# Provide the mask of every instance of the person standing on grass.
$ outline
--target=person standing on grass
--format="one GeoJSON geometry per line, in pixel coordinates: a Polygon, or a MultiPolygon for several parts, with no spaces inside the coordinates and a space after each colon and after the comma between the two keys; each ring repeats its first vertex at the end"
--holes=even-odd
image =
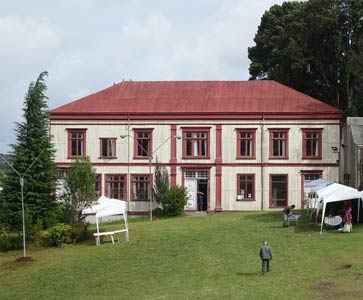
{"type": "Polygon", "coordinates": [[[291,205],[291,207],[287,207],[283,209],[282,214],[282,219],[283,227],[287,227],[289,226],[288,221],[288,217],[292,215],[292,211],[295,207],[295,205],[291,205]]]}
{"type": "Polygon", "coordinates": [[[352,232],[352,222],[351,207],[347,207],[344,217],[344,232],[352,232]]]}
{"type": "Polygon", "coordinates": [[[270,270],[270,261],[272,258],[272,253],[267,241],[265,241],[260,249],[260,256],[262,263],[262,274],[264,275],[266,271],[269,272],[270,270]]]}

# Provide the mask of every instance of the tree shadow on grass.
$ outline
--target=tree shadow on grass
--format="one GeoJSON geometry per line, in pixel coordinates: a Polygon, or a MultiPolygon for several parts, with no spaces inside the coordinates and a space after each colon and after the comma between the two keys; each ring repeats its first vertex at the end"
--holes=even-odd
{"type": "MultiPolygon", "coordinates": [[[[273,229],[290,230],[287,228],[283,228],[282,224],[281,215],[281,211],[268,211],[266,212],[262,212],[248,215],[244,216],[244,220],[249,220],[253,222],[262,222],[266,223],[267,228],[273,229]]],[[[320,232],[320,226],[312,223],[311,218],[305,211],[301,210],[299,211],[294,211],[295,214],[300,214],[301,216],[298,221],[298,223],[291,221],[290,222],[289,228],[293,227],[295,232],[295,233],[320,232]]]]}
{"type": "Polygon", "coordinates": [[[261,274],[261,272],[237,272],[237,275],[242,276],[256,276],[261,274]]]}
{"type": "Polygon", "coordinates": [[[299,233],[314,232],[318,232],[320,231],[320,227],[313,223],[308,223],[306,224],[300,224],[297,226],[295,226],[295,233],[299,233]]]}
{"type": "Polygon", "coordinates": [[[274,222],[278,220],[279,222],[281,219],[281,212],[262,212],[260,213],[246,214],[244,217],[244,219],[253,221],[258,222],[274,222]]]}

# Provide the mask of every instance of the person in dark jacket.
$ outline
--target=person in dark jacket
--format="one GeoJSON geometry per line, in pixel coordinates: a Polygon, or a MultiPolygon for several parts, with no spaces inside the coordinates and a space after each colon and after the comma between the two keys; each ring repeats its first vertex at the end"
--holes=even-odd
{"type": "Polygon", "coordinates": [[[269,272],[270,270],[270,261],[272,258],[272,253],[267,241],[265,241],[260,249],[260,256],[262,263],[262,274],[264,275],[266,271],[269,272]]]}
{"type": "Polygon", "coordinates": [[[289,226],[288,217],[292,215],[292,211],[295,207],[295,205],[291,205],[291,207],[287,207],[283,209],[282,214],[282,219],[283,227],[287,227],[289,226]]]}

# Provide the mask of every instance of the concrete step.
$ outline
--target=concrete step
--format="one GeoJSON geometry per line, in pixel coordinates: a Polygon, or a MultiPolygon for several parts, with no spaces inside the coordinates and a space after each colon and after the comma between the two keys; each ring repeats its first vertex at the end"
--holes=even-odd
{"type": "Polygon", "coordinates": [[[186,215],[184,216],[192,217],[196,217],[207,216],[207,212],[205,211],[196,211],[192,212],[187,212],[183,213],[186,215]]]}

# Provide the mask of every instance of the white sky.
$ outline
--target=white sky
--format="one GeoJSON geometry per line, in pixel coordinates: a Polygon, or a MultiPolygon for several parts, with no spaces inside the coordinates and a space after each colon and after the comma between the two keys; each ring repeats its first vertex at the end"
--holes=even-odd
{"type": "Polygon", "coordinates": [[[1,103],[0,118],[0,153],[5,153],[10,150],[9,144],[15,143],[15,122],[22,122],[22,112],[24,96],[31,81],[35,81],[40,72],[45,70],[50,73],[46,81],[47,86],[48,106],[52,109],[107,87],[123,80],[247,80],[249,76],[248,70],[249,64],[247,48],[253,45],[253,39],[263,13],[274,4],[282,4],[281,0],[125,0],[0,0],[0,99],[1,103]]]}

